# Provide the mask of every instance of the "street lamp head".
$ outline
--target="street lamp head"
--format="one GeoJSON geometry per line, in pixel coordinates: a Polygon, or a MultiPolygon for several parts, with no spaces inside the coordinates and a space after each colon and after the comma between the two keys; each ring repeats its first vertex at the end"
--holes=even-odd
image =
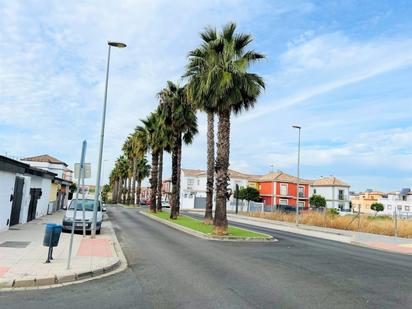
{"type": "Polygon", "coordinates": [[[292,127],[297,129],[301,129],[301,127],[297,125],[293,125],[292,127]]]}
{"type": "Polygon", "coordinates": [[[108,41],[108,45],[119,48],[125,48],[127,45],[124,43],[118,42],[114,42],[108,41]]]}

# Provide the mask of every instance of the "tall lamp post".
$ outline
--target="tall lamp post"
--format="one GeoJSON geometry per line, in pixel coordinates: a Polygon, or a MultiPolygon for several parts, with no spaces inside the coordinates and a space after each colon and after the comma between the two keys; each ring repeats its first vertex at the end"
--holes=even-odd
{"type": "Polygon", "coordinates": [[[98,208],[98,204],[100,192],[100,183],[102,163],[102,159],[104,138],[105,123],[107,102],[108,79],[109,75],[110,55],[111,51],[111,47],[124,48],[128,45],[120,42],[114,42],[108,41],[108,53],[107,64],[106,79],[104,101],[102,119],[101,130],[99,151],[98,164],[97,174],[96,181],[96,187],[94,204],[93,213],[92,228],[91,237],[95,239],[96,232],[97,212],[98,208]]]}
{"type": "Polygon", "coordinates": [[[300,176],[300,143],[301,131],[301,127],[297,125],[293,125],[292,127],[296,129],[298,129],[298,151],[297,170],[297,184],[296,203],[296,224],[298,227],[299,223],[299,194],[300,176]]]}

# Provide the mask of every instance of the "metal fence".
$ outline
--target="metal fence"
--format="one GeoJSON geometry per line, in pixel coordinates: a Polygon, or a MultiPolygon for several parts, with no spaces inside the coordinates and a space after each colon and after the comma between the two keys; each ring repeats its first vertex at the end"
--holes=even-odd
{"type": "MultiPolygon", "coordinates": [[[[238,212],[263,212],[264,210],[264,204],[262,203],[250,201],[250,202],[243,200],[239,200],[238,203],[238,212]]],[[[233,213],[237,212],[236,211],[236,201],[234,200],[227,204],[227,211],[233,213]]]]}

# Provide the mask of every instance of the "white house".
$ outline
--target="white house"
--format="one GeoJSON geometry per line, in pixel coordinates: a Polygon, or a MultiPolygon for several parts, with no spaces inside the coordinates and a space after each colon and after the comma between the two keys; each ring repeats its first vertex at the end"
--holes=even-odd
{"type": "Polygon", "coordinates": [[[71,181],[73,172],[69,168],[68,170],[68,165],[64,162],[57,159],[47,154],[37,156],[24,158],[20,160],[24,163],[28,164],[33,167],[48,171],[53,173],[57,175],[57,177],[66,180],[71,181]]]}
{"type": "Polygon", "coordinates": [[[378,202],[384,204],[384,211],[380,214],[389,215],[397,215],[401,217],[412,218],[412,191],[408,188],[406,189],[402,189],[401,191],[388,193],[387,195],[379,199],[378,202]]]}
{"type": "Polygon", "coordinates": [[[350,185],[337,178],[333,176],[328,177],[323,177],[319,179],[312,181],[310,188],[310,195],[319,195],[323,196],[326,200],[327,208],[333,208],[343,210],[350,210],[349,191],[350,185]]]}
{"type": "Polygon", "coordinates": [[[0,231],[9,229],[13,225],[26,222],[47,214],[49,201],[49,197],[52,179],[56,175],[50,172],[32,167],[26,164],[0,155],[0,231]]]}
{"type": "MultiPolygon", "coordinates": [[[[206,171],[202,170],[192,169],[181,169],[181,190],[180,194],[181,206],[182,209],[205,208],[206,198],[206,180],[207,178],[206,171]]],[[[253,176],[238,172],[233,170],[229,170],[229,178],[230,176],[229,186],[234,194],[237,184],[239,187],[247,187],[250,178],[255,177],[253,176]]],[[[229,204],[233,199],[233,194],[229,200],[229,204]]]]}

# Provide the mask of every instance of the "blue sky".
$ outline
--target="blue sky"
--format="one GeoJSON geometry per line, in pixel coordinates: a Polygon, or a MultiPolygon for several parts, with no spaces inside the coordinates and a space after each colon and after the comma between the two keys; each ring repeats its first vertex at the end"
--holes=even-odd
{"type": "MultiPolygon", "coordinates": [[[[106,179],[126,135],[157,105],[155,94],[170,80],[178,81],[184,70],[187,53],[199,44],[199,32],[207,25],[219,27],[229,21],[236,21],[239,31],[254,34],[253,48],[266,54],[267,59],[251,69],[264,77],[267,87],[253,111],[233,118],[232,127],[231,168],[255,174],[264,174],[273,168],[296,174],[297,132],[291,128],[292,123],[302,125],[302,176],[309,179],[333,174],[351,184],[353,190],[359,191],[368,188],[391,190],[412,186],[412,18],[412,2],[406,1],[208,1],[1,1],[0,35],[2,42],[0,53],[0,153],[20,157],[47,153],[72,164],[79,160],[81,140],[88,139],[88,162],[96,162],[104,83],[107,39],[127,42],[128,48],[112,52],[106,133],[104,175],[106,179]]],[[[194,143],[183,150],[183,166],[189,168],[206,168],[206,132],[204,115],[199,114],[200,132],[194,143]]],[[[165,175],[170,174],[170,159],[166,158],[165,175]]]]}

